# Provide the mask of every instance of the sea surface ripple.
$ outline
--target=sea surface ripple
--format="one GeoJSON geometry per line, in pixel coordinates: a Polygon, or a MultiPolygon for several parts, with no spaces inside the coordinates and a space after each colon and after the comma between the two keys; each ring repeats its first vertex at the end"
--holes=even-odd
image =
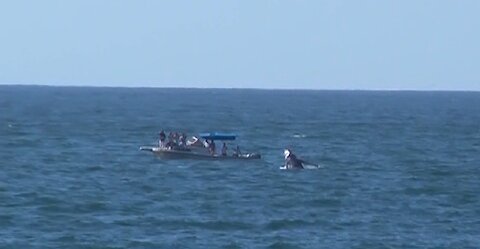
{"type": "Polygon", "coordinates": [[[480,92],[405,92],[238,90],[0,86],[0,248],[387,248],[480,248],[480,92]],[[260,152],[264,158],[258,161],[165,161],[138,149],[141,145],[154,145],[160,129],[184,131],[191,135],[201,132],[218,130],[237,133],[242,150],[260,152]],[[284,147],[292,148],[299,157],[322,164],[319,170],[290,171],[280,170],[284,147]]]}

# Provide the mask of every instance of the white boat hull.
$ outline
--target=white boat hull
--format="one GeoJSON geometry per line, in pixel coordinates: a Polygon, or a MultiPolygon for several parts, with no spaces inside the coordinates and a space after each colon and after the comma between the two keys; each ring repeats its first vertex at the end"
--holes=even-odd
{"type": "Polygon", "coordinates": [[[260,159],[261,157],[260,155],[255,153],[247,154],[242,154],[238,156],[231,156],[213,155],[209,154],[206,149],[198,148],[192,148],[188,150],[181,150],[167,149],[156,147],[145,147],[141,146],[139,150],[146,151],[150,151],[155,155],[163,159],[196,159],[196,160],[200,159],[209,160],[243,160],[260,159]]]}

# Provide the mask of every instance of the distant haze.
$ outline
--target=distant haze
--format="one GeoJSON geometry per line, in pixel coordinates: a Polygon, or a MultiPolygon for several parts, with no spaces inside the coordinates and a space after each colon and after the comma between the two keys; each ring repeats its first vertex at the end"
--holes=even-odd
{"type": "Polygon", "coordinates": [[[26,84],[59,85],[181,87],[340,89],[433,90],[480,90],[480,1],[474,0],[451,1],[439,0],[399,1],[357,0],[307,1],[169,1],[145,0],[135,1],[99,0],[65,1],[58,0],[30,1],[2,1],[0,11],[0,84],[26,84]]]}

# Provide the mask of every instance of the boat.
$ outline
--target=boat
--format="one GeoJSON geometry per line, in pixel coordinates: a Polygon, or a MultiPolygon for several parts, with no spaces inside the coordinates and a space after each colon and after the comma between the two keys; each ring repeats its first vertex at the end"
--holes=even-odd
{"type": "MultiPolygon", "coordinates": [[[[155,155],[163,159],[191,159],[222,160],[243,160],[260,159],[261,155],[257,153],[241,153],[237,150],[236,153],[224,155],[215,154],[211,154],[207,147],[197,137],[193,137],[193,141],[191,140],[188,141],[186,146],[181,147],[177,146],[169,147],[148,146],[144,146],[140,147],[140,151],[147,151],[151,152],[155,155]]],[[[205,140],[216,141],[222,141],[222,142],[235,140],[237,136],[234,134],[228,133],[214,132],[209,133],[200,133],[199,137],[205,140]]]]}

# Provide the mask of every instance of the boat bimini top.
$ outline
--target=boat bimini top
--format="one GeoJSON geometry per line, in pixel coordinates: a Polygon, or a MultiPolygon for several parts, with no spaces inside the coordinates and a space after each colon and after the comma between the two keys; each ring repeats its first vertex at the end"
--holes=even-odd
{"type": "Polygon", "coordinates": [[[209,140],[229,140],[231,141],[236,139],[236,135],[231,133],[213,132],[209,132],[211,133],[200,133],[199,136],[204,139],[209,140]]]}

